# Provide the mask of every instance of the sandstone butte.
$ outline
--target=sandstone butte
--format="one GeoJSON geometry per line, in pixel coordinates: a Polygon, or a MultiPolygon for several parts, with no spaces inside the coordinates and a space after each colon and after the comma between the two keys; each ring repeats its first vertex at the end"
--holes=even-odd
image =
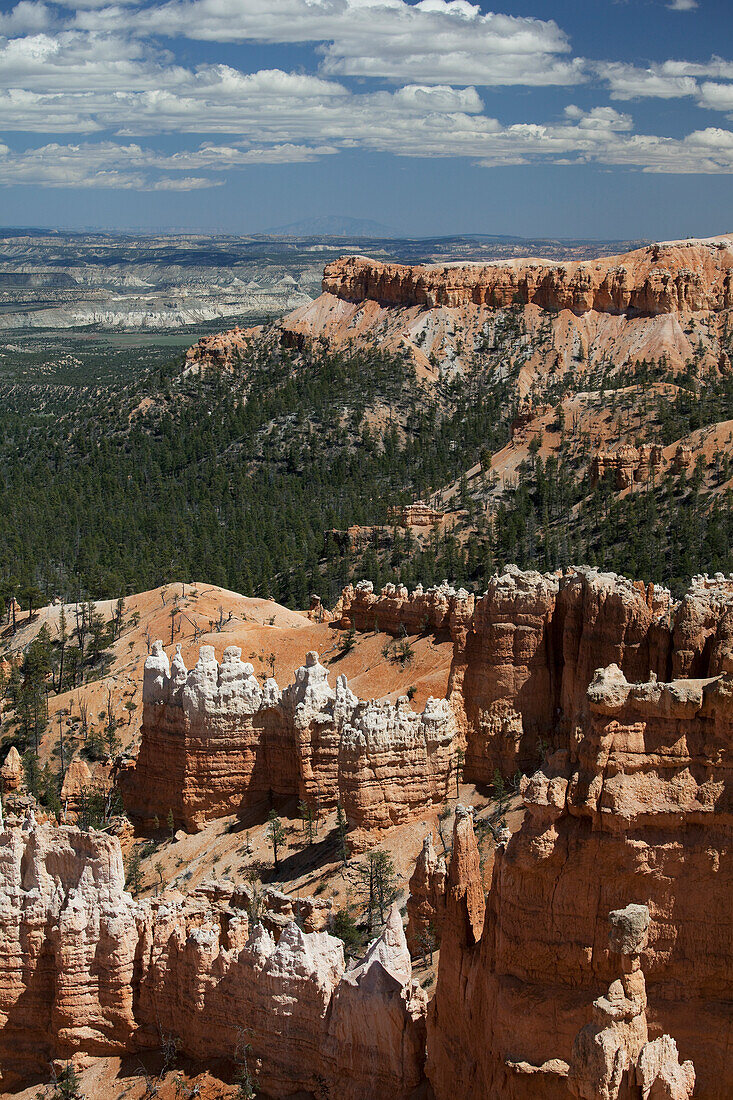
{"type": "MultiPolygon", "coordinates": [[[[428,840],[414,872],[408,914],[413,950],[426,923],[437,924],[442,948],[432,1003],[413,980],[408,945],[397,910],[360,965],[346,971],[341,944],[328,933],[328,912],[273,895],[267,903],[275,911],[250,928],[246,890],[213,884],[190,895],[135,903],[124,891],[119,843],[109,835],[25,823],[0,832],[0,1066],[8,1088],[53,1056],[139,1050],[157,1044],[159,1026],[180,1036],[185,1051],[198,1058],[231,1057],[241,1027],[254,1027],[260,1086],[272,1096],[317,1095],[320,1081],[347,1097],[405,1096],[429,1084],[437,1100],[690,1100],[728,1100],[733,1094],[733,1003],[731,742],[733,738],[733,580],[722,575],[695,577],[684,599],[588,568],[544,575],[508,568],[478,599],[444,585],[428,591],[361,585],[345,590],[334,621],[366,630],[445,632],[454,642],[448,705],[442,704],[440,760],[465,744],[465,768],[478,778],[522,765],[525,818],[517,833],[499,832],[489,893],[485,896],[470,809],[456,811],[452,852],[446,868],[428,840]]],[[[143,747],[125,786],[142,815],[172,807],[192,821],[263,793],[277,775],[349,798],[352,821],[380,823],[445,796],[430,790],[429,730],[407,706],[358,702],[343,682],[332,689],[314,654],[280,697],[272,684],[261,687],[233,649],[219,665],[205,646],[193,670],[155,650],[146,669],[143,747]],[[411,801],[423,768],[421,801],[411,801]],[[365,730],[364,715],[380,717],[365,730]]]]}
{"type": "MultiPolygon", "coordinates": [[[[274,326],[285,343],[296,344],[305,339],[324,339],[336,346],[376,343],[393,351],[408,350],[424,375],[438,375],[437,358],[443,370],[470,365],[470,349],[495,341],[494,320],[498,312],[517,307],[523,312],[526,334],[523,341],[531,346],[542,338],[541,327],[549,317],[552,331],[551,343],[561,369],[577,368],[579,360],[622,362],[665,355],[673,367],[685,365],[702,340],[705,363],[714,367],[727,360],[720,338],[733,303],[733,236],[653,244],[623,255],[586,261],[560,262],[537,258],[487,263],[457,263],[411,266],[387,263],[361,256],[343,257],[325,266],[321,295],[314,302],[300,307],[274,326]],[[706,321],[706,331],[687,332],[685,319],[693,315],[706,321]]],[[[260,330],[236,330],[200,340],[186,355],[189,366],[229,366],[237,360],[260,330]]],[[[546,370],[553,357],[544,346],[535,361],[528,360],[529,373],[546,370]]],[[[523,393],[529,380],[520,378],[523,393]]]]}
{"type": "Polygon", "coordinates": [[[334,808],[340,801],[352,829],[375,829],[401,823],[425,806],[446,801],[455,770],[455,720],[447,701],[429,698],[421,715],[414,713],[406,696],[394,703],[357,700],[342,675],[333,690],[315,652],[310,652],[291,685],[281,692],[273,678],[260,685],[251,664],[242,662],[239,647],[227,647],[220,666],[211,646],[202,646],[195,668],[187,671],[179,650],[170,665],[159,641],[146,661],[144,673],[142,742],[135,766],[122,775],[123,794],[129,814],[144,820],[164,819],[170,810],[175,819],[193,830],[208,820],[251,807],[271,807],[273,799],[298,797],[320,812],[334,808]]]}

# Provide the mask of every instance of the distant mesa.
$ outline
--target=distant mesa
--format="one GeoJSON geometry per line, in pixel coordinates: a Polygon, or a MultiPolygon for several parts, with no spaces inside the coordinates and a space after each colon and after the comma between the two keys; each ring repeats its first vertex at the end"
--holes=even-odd
{"type": "MultiPolygon", "coordinates": [[[[623,254],[589,259],[510,258],[486,262],[454,261],[447,263],[400,264],[364,255],[345,255],[325,265],[322,293],[264,331],[288,347],[300,348],[313,341],[325,342],[331,349],[380,346],[386,352],[410,356],[420,377],[433,381],[486,366],[486,357],[503,349],[509,352],[518,371],[519,397],[527,395],[535,378],[601,368],[610,362],[618,367],[644,360],[663,360],[671,371],[682,370],[691,361],[703,369],[730,370],[725,346],[733,300],[733,236],[724,235],[703,240],[694,239],[648,245],[623,254]]],[[[201,366],[227,366],[227,333],[192,348],[188,358],[201,366]]]]}

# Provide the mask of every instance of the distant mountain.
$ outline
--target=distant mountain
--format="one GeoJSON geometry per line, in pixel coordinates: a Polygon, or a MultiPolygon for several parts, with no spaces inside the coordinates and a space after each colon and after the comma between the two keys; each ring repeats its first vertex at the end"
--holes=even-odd
{"type": "Polygon", "coordinates": [[[383,238],[393,238],[401,236],[395,229],[370,220],[333,215],[308,218],[285,225],[268,229],[265,234],[275,236],[305,237],[316,236],[383,238]]]}

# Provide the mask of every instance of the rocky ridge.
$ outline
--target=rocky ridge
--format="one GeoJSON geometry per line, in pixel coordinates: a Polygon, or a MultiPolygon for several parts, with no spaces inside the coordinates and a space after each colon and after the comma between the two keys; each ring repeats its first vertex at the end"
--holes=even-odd
{"type": "Polygon", "coordinates": [[[351,1099],[383,1093],[406,1097],[421,1080],[427,998],[414,979],[398,910],[391,911],[383,933],[356,968],[346,971],[342,943],[325,931],[305,931],[291,920],[275,940],[263,923],[250,924],[246,896],[213,884],[192,897],[136,902],[124,891],[124,874],[118,840],[100,833],[37,825],[30,816],[22,827],[0,832],[0,1080],[6,1089],[32,1072],[44,1069],[49,1059],[132,1051],[159,1046],[161,1034],[174,1035],[191,1056],[234,1058],[245,1030],[260,1087],[277,1099],[300,1089],[314,1093],[323,1086],[351,1099]]]}
{"type": "MultiPolygon", "coordinates": [[[[473,366],[485,351],[502,351],[520,366],[519,391],[526,394],[534,378],[547,375],[548,367],[565,374],[585,362],[589,367],[663,358],[675,370],[700,357],[709,368],[729,367],[726,320],[733,305],[733,237],[725,235],[715,238],[654,244],[622,255],[591,260],[562,262],[532,258],[505,262],[402,265],[359,256],[346,256],[325,265],[321,297],[294,310],[271,330],[287,344],[297,346],[305,340],[323,340],[335,347],[376,344],[394,352],[408,352],[422,375],[431,379],[473,366]],[[511,334],[508,316],[519,310],[523,327],[511,334]]],[[[225,334],[209,350],[203,345],[191,350],[191,356],[205,365],[217,365],[230,345],[236,349],[235,333],[225,334]]]]}
{"type": "Polygon", "coordinates": [[[557,311],[617,313],[626,312],[654,315],[673,312],[729,309],[733,304],[733,237],[724,237],[650,245],[622,256],[566,263],[536,259],[484,264],[406,266],[384,263],[361,256],[341,258],[325,266],[322,291],[345,301],[360,302],[367,300],[396,306],[457,307],[471,304],[493,308],[531,304],[557,311]]]}
{"type": "MultiPolygon", "coordinates": [[[[574,1037],[585,1024],[586,1004],[597,988],[613,980],[616,964],[602,945],[606,914],[640,898],[649,909],[648,937],[639,948],[649,994],[648,1024],[651,1035],[673,1034],[683,1056],[695,1063],[697,1100],[725,1100],[732,1083],[729,1004],[733,988],[733,955],[727,911],[733,880],[731,857],[731,681],[728,673],[700,679],[629,683],[617,665],[595,673],[579,740],[567,751],[556,752],[522,787],[527,814],[520,831],[499,845],[484,913],[471,897],[478,883],[476,843],[468,814],[456,828],[446,914],[443,925],[439,981],[429,1020],[428,1075],[439,1100],[457,1095],[499,1095],[519,1100],[537,1095],[533,1077],[517,1070],[521,1062],[539,1068],[558,1058],[572,1064],[574,1037]]],[[[614,1098],[640,1095],[614,1080],[609,1017],[616,993],[579,1050],[587,1068],[568,1079],[544,1074],[541,1096],[560,1100],[574,1078],[574,1096],[614,1098]],[[593,1052],[593,1086],[582,1083],[593,1052]]],[[[661,1087],[644,1095],[690,1095],[666,1091],[661,1087]]],[[[688,1070],[671,1074],[690,1084],[688,1070]]]]}
{"type": "Polygon", "coordinates": [[[328,673],[311,651],[292,684],[282,692],[272,677],[261,686],[250,663],[242,663],[240,647],[228,647],[219,666],[212,646],[202,646],[195,668],[187,670],[179,649],[171,664],[159,641],[144,665],[142,744],[135,766],[123,776],[124,801],[131,814],[149,821],[172,812],[174,819],[195,830],[203,821],[251,807],[270,805],[273,799],[297,796],[318,811],[331,809],[340,801],[352,828],[381,828],[401,822],[427,806],[444,801],[455,769],[455,722],[447,701],[429,698],[421,716],[412,711],[406,696],[395,703],[359,700],[351,691],[344,676],[338,677],[335,690],[328,685],[328,673]]]}
{"type": "Polygon", "coordinates": [[[715,675],[727,668],[733,637],[733,579],[698,577],[679,603],[662,586],[637,584],[616,575],[582,567],[554,575],[510,568],[492,578],[483,597],[443,584],[427,591],[388,585],[377,595],[369,581],[346,587],[333,615],[340,627],[408,636],[425,633],[450,637],[453,648],[446,701],[429,698],[420,716],[403,695],[395,703],[358,700],[340,675],[334,688],[313,652],[283,692],[272,678],[261,684],[237,647],[226,648],[220,666],[211,646],[202,646],[195,667],[187,669],[179,650],[171,662],[158,642],[144,665],[142,744],[134,765],[128,761],[121,780],[127,811],[146,822],[172,816],[192,830],[208,820],[293,797],[307,802],[314,811],[330,810],[340,801],[352,829],[384,829],[445,801],[462,758],[464,780],[491,784],[497,771],[506,777],[531,769],[546,749],[569,749],[578,740],[589,712],[588,689],[597,668],[616,664],[630,681],[715,675]]]}

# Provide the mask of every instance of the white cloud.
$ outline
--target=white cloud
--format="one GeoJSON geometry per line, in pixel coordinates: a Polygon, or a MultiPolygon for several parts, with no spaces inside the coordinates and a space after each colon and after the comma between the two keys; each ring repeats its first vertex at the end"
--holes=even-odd
{"type": "Polygon", "coordinates": [[[49,8],[44,3],[36,3],[31,0],[22,0],[7,14],[0,13],[0,35],[19,35],[33,33],[46,29],[52,25],[52,18],[49,8]]]}
{"type": "Polygon", "coordinates": [[[644,68],[619,62],[584,63],[570,54],[567,38],[554,22],[482,13],[476,5],[456,0],[284,0],[171,0],[153,7],[110,5],[103,0],[67,1],[69,9],[23,0],[6,18],[28,31],[0,39],[0,125],[4,131],[78,136],[66,145],[60,140],[18,153],[0,146],[0,182],[65,187],[135,188],[141,190],[193,190],[222,183],[228,173],[258,165],[309,162],[353,147],[403,157],[456,157],[489,166],[548,163],[613,165],[654,172],[733,172],[732,135],[714,126],[678,139],[635,133],[632,116],[611,106],[567,107],[561,117],[506,125],[488,114],[476,85],[573,83],[592,75],[606,83],[614,100],[688,97],[710,110],[733,111],[733,63],[715,56],[705,63],[670,60],[644,68]],[[208,60],[191,69],[159,45],[162,39],[180,34],[209,41],[310,42],[317,46],[312,72],[269,68],[249,72],[208,60]],[[165,153],[152,148],[160,135],[179,135],[179,147],[192,135],[196,147],[165,153]],[[391,91],[369,80],[349,81],[352,76],[389,81],[391,91]]]}
{"type": "Polygon", "coordinates": [[[698,0],[671,0],[667,5],[668,9],[674,11],[689,11],[697,9],[698,5],[698,0]]]}
{"type": "MultiPolygon", "coordinates": [[[[335,154],[341,148],[353,145],[407,157],[463,157],[488,167],[551,162],[568,165],[593,163],[633,168],[656,173],[733,173],[733,132],[716,128],[696,131],[682,140],[631,133],[632,119],[607,107],[585,112],[576,107],[567,108],[564,121],[550,125],[522,123],[503,127],[497,120],[461,112],[423,115],[400,114],[397,98],[384,95],[380,110],[366,109],[352,117],[351,133],[342,128],[340,139],[331,144],[285,142],[265,144],[266,135],[257,134],[257,144],[241,141],[222,144],[210,142],[168,155],[135,143],[89,142],[66,145],[54,143],[17,153],[0,146],[0,184],[41,184],[51,187],[87,187],[147,190],[194,190],[222,183],[228,171],[258,164],[282,164],[300,162],[335,154]],[[202,171],[213,175],[191,175],[202,171]]],[[[300,128],[305,133],[309,130],[304,120],[300,128]]],[[[311,125],[311,136],[320,127],[311,125]]]]}
{"type": "Polygon", "coordinates": [[[570,57],[570,42],[554,21],[481,12],[480,7],[461,0],[420,0],[414,5],[401,0],[275,0],[269,4],[258,0],[169,0],[164,4],[130,13],[113,7],[95,11],[78,11],[75,22],[79,28],[97,31],[128,30],[139,35],[178,36],[218,42],[246,41],[280,43],[309,42],[322,44],[322,70],[326,75],[380,77],[391,81],[467,85],[570,85],[585,79],[581,60],[570,57]]]}
{"type": "Polygon", "coordinates": [[[266,148],[251,148],[205,144],[194,150],[165,154],[134,144],[126,145],[106,141],[94,143],[63,144],[53,143],[21,152],[14,152],[6,145],[0,145],[0,185],[39,184],[55,188],[89,188],[188,191],[222,185],[224,179],[177,175],[181,172],[205,170],[219,172],[235,167],[268,163],[280,164],[306,161],[337,152],[334,148],[326,146],[314,147],[288,145],[266,148]],[[175,174],[166,176],[155,175],[162,170],[175,174]]]}
{"type": "Polygon", "coordinates": [[[714,57],[708,62],[703,64],[672,60],[652,65],[645,69],[630,64],[611,62],[596,63],[595,69],[599,76],[609,85],[612,100],[628,100],[646,98],[674,99],[687,97],[694,98],[699,106],[720,111],[733,111],[733,84],[720,81],[733,81],[733,62],[714,57]]]}
{"type": "Polygon", "coordinates": [[[729,111],[733,112],[733,84],[723,84],[715,82],[704,82],[701,86],[699,92],[699,101],[701,106],[715,110],[722,111],[729,111]]]}
{"type": "Polygon", "coordinates": [[[656,65],[643,69],[630,64],[612,62],[597,64],[598,74],[610,85],[612,99],[629,99],[649,97],[656,98],[676,98],[696,95],[697,90],[697,82],[693,76],[677,71],[670,71],[666,64],[656,65]]]}
{"type": "Polygon", "coordinates": [[[101,91],[120,93],[157,88],[163,83],[170,87],[186,83],[190,78],[190,71],[174,63],[171,55],[166,52],[154,51],[137,40],[129,41],[120,36],[83,34],[75,31],[63,31],[56,33],[39,33],[23,37],[0,39],[0,87],[17,88],[44,93],[76,93],[89,96],[101,91]]]}

